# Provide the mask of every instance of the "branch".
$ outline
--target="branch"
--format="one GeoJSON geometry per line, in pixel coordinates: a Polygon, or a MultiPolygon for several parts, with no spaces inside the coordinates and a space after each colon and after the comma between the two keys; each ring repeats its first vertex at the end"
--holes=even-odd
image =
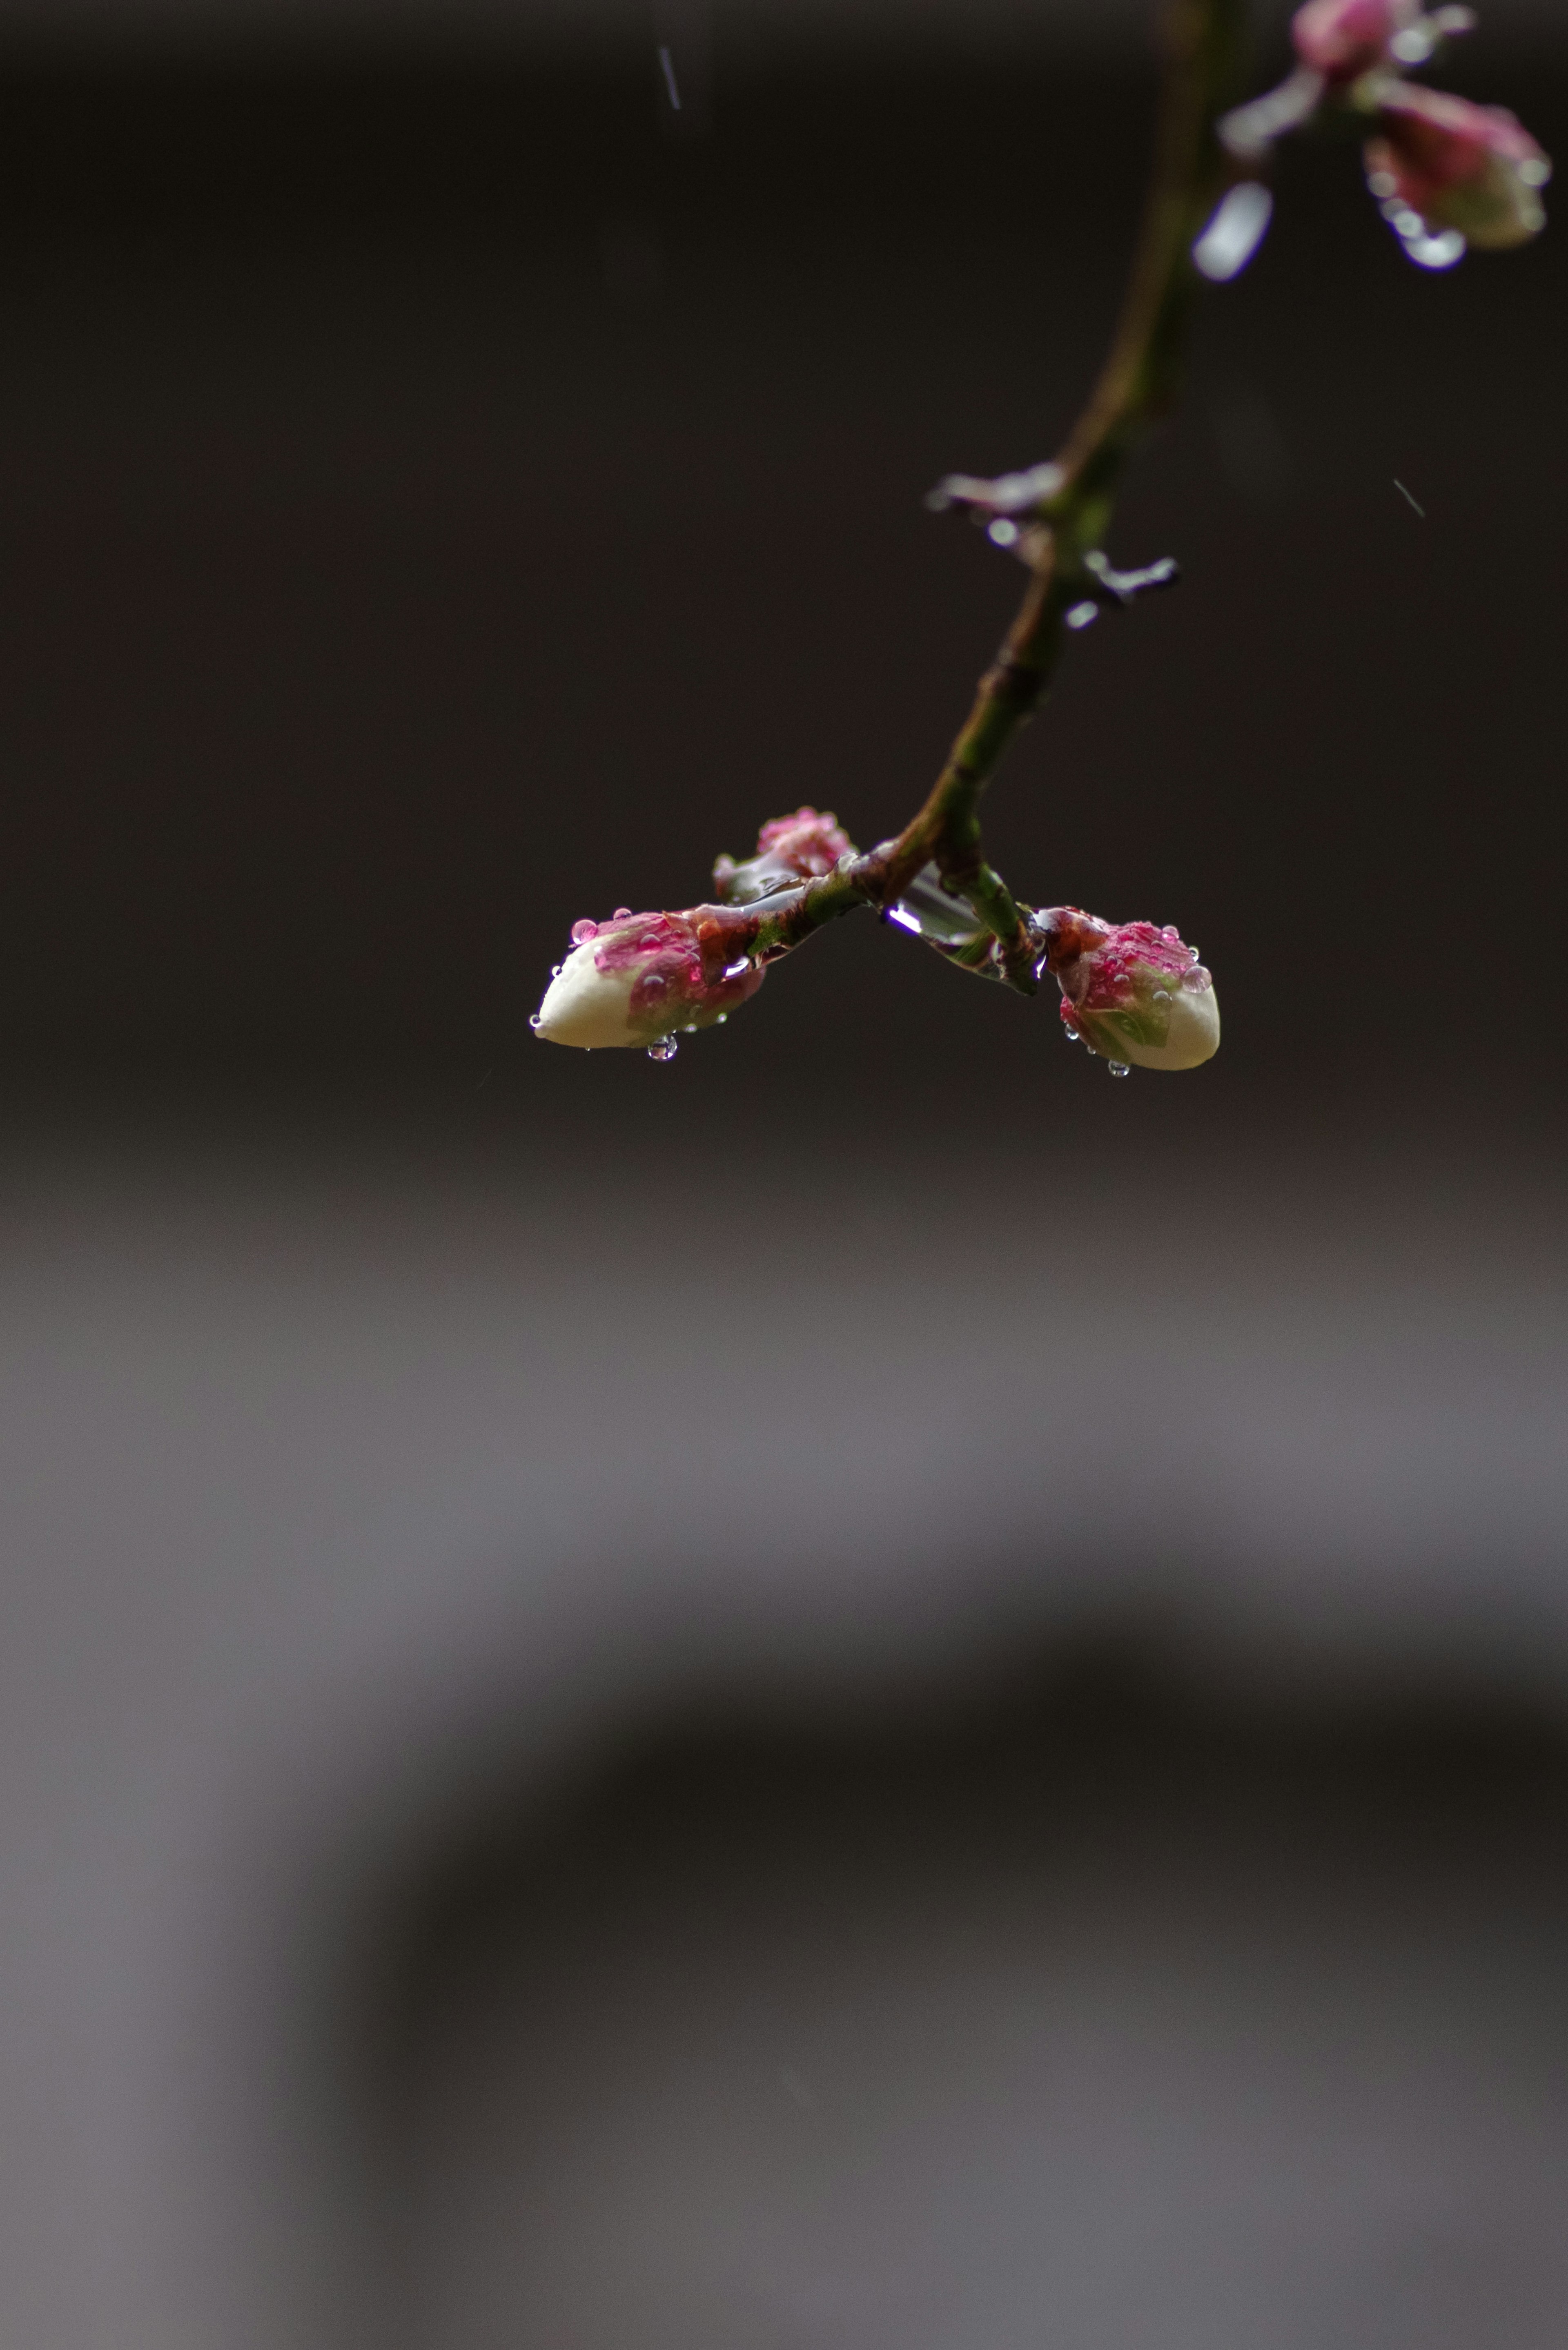
{"type": "Polygon", "coordinates": [[[1007,749],[1043,701],[1060,658],[1068,615],[1172,577],[1113,574],[1098,552],[1127,463],[1176,396],[1188,319],[1198,281],[1189,251],[1232,172],[1214,127],[1238,88],[1246,17],[1244,0],[1174,0],[1167,24],[1168,54],[1152,182],[1120,319],[1098,381],[1055,462],[990,484],[950,478],[932,503],[962,503],[992,512],[992,536],[1018,546],[1032,573],[1020,608],[926,803],[896,838],[839,864],[832,873],[746,910],[716,910],[730,951],[776,957],[826,923],[864,904],[888,907],[929,863],[997,941],[998,976],[1032,993],[1043,946],[1029,920],[983,855],[979,803],[1007,749]]]}
{"type": "Polygon", "coordinates": [[[1291,22],[1296,69],[1271,97],[1225,114],[1239,75],[1248,0],[1168,0],[1168,56],[1150,192],[1120,319],[1097,384],[1056,460],[991,481],[950,474],[928,503],[962,505],[1030,570],[1023,604],[927,801],[900,834],[862,856],[829,816],[807,806],[763,826],[755,858],[715,865],[717,904],[575,925],[572,955],[556,972],[533,1024],[544,1037],[585,1047],[642,1043],[661,1060],[675,1051],[674,1031],[712,1024],[756,990],[769,962],[841,914],[874,904],[959,966],[1033,994],[1045,969],[1058,981],[1064,1029],[1123,1075],[1130,1065],[1177,1070],[1210,1058],[1220,1035],[1210,975],[1171,926],[1106,923],[1072,907],[1023,910],[983,855],[979,804],[1009,744],[1044,697],[1069,632],[1175,578],[1172,562],[1117,572],[1100,547],[1127,462],[1175,397],[1197,272],[1222,282],[1244,266],[1268,226],[1272,197],[1259,177],[1279,136],[1322,121],[1361,130],[1368,188],[1414,264],[1448,269],[1468,250],[1516,247],[1541,232],[1551,161],[1512,113],[1409,82],[1403,68],[1427,61],[1442,37],[1471,22],[1467,7],[1418,15],[1418,0],[1306,0],[1291,22]]]}

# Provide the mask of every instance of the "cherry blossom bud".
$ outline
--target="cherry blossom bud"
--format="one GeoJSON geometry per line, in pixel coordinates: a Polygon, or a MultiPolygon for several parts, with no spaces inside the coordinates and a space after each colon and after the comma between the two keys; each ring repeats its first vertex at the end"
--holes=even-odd
{"type": "Polygon", "coordinates": [[[792,815],[769,821],[761,827],[755,857],[742,864],[722,855],[713,868],[716,894],[723,903],[750,903],[780,888],[829,874],[842,857],[854,854],[854,846],[833,815],[805,805],[792,815]]]}
{"type": "Polygon", "coordinates": [[[1419,0],[1310,0],[1292,18],[1292,39],[1302,64],[1323,77],[1332,86],[1342,86],[1388,62],[1397,38],[1416,24],[1420,15],[1419,0]]]}
{"type": "Polygon", "coordinates": [[[1073,907],[1040,911],[1033,920],[1049,941],[1045,961],[1062,991],[1061,1016],[1070,1038],[1080,1039],[1119,1072],[1131,1066],[1169,1070],[1192,1068],[1212,1057],[1220,1043],[1220,1017],[1211,976],[1173,927],[1159,928],[1144,921],[1114,926],[1073,907]]]}
{"type": "Polygon", "coordinates": [[[756,992],[764,975],[763,968],[734,946],[732,923],[717,908],[699,908],[685,911],[634,913],[620,908],[607,923],[581,920],[572,927],[573,951],[557,969],[531,1025],[542,1039],[587,1049],[640,1045],[660,1059],[671,1056],[675,1031],[704,1027],[721,1019],[756,992]]]}
{"type": "Polygon", "coordinates": [[[1545,215],[1539,192],[1551,177],[1551,164],[1533,138],[1507,109],[1480,106],[1460,96],[1403,83],[1385,93],[1377,109],[1377,133],[1365,148],[1369,184],[1398,234],[1408,243],[1422,228],[1451,230],[1480,249],[1501,249],[1525,243],[1543,227],[1545,215]]]}

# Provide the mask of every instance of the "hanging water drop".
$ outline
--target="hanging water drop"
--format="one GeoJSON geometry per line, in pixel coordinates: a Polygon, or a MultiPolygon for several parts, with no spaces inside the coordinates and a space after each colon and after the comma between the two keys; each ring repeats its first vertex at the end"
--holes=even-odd
{"type": "Polygon", "coordinates": [[[1069,1026],[1064,1028],[1064,1032],[1066,1039],[1071,1044],[1078,1044],[1081,1040],[1080,1032],[1069,1026]]]}
{"type": "Polygon", "coordinates": [[[1125,1078],[1130,1075],[1130,1067],[1127,1064],[1112,1060],[1107,1063],[1108,1072],[1113,1078],[1125,1078]]]}
{"type": "Polygon", "coordinates": [[[529,1016],[529,1024],[532,1030],[537,1031],[541,1024],[541,1016],[538,1013],[529,1016]]]}
{"type": "Polygon", "coordinates": [[[656,1062],[666,1063],[675,1059],[679,1048],[676,1037],[671,1034],[657,1040],[648,1047],[648,1056],[656,1062]]]}

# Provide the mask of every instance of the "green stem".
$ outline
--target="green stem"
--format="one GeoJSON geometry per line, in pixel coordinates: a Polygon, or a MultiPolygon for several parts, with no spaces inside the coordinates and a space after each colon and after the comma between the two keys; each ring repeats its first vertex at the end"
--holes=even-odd
{"type": "Polygon", "coordinates": [[[899,835],[826,877],[730,915],[724,929],[738,942],[741,923],[753,951],[777,955],[857,905],[888,905],[929,862],[999,941],[1005,976],[1030,993],[1040,946],[1006,885],[983,857],[979,802],[1008,748],[1043,701],[1061,656],[1065,614],[1091,585],[1083,561],[1105,535],[1127,464],[1177,394],[1188,319],[1197,283],[1189,251],[1231,172],[1213,128],[1239,85],[1247,14],[1245,0],[1173,0],[1167,20],[1168,56],[1157,135],[1154,174],[1120,318],[1102,372],[1057,461],[1061,477],[1025,534],[1032,571],[1021,607],[929,797],[899,835]]]}

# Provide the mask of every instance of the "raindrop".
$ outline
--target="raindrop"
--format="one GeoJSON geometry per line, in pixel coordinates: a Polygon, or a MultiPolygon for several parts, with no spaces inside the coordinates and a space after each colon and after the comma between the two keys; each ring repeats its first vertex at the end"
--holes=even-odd
{"type": "Polygon", "coordinates": [[[1435,271],[1449,269],[1462,259],[1468,248],[1465,236],[1457,229],[1448,229],[1438,234],[1403,238],[1403,245],[1408,258],[1418,266],[1435,271]]]}
{"type": "Polygon", "coordinates": [[[1073,606],[1065,614],[1065,624],[1074,630],[1081,630],[1090,625],[1098,617],[1099,608],[1096,601],[1086,599],[1073,606]]]}
{"type": "Polygon", "coordinates": [[[1018,525],[1008,518],[999,516],[990,523],[987,529],[987,535],[994,545],[1003,547],[1011,547],[1016,544],[1020,536],[1018,525]]]}
{"type": "Polygon", "coordinates": [[[552,979],[556,979],[560,976],[563,966],[558,963],[551,968],[551,975],[552,979]]]}
{"type": "Polygon", "coordinates": [[[1267,231],[1274,204],[1270,191],[1259,182],[1242,182],[1230,189],[1191,249],[1191,259],[1201,274],[1212,282],[1224,283],[1238,276],[1258,250],[1267,231]]]}
{"type": "Polygon", "coordinates": [[[1156,989],[1152,995],[1152,1001],[1155,1004],[1162,1006],[1169,1006],[1173,1000],[1168,992],[1163,989],[1156,989]]]}
{"type": "Polygon", "coordinates": [[[1110,1060],[1107,1064],[1109,1075],[1114,1078],[1125,1078],[1130,1075],[1130,1066],[1125,1063],[1110,1060]]]}
{"type": "Polygon", "coordinates": [[[1071,1027],[1065,1027],[1064,1032],[1067,1041],[1071,1044],[1078,1044],[1081,1040],[1080,1032],[1071,1027]]]}
{"type": "Polygon", "coordinates": [[[541,1014],[535,1014],[530,1016],[528,1024],[533,1030],[537,1031],[541,1024],[541,1014]]]}
{"type": "Polygon", "coordinates": [[[667,1035],[657,1040],[648,1047],[648,1056],[654,1061],[665,1063],[674,1060],[678,1051],[677,1039],[672,1035],[667,1035]]]}
{"type": "Polygon", "coordinates": [[[1212,984],[1211,972],[1200,964],[1196,964],[1182,974],[1181,984],[1186,992],[1196,993],[1207,991],[1212,984]]]}
{"type": "Polygon", "coordinates": [[[1467,252],[1467,240],[1457,228],[1432,233],[1421,215],[1396,197],[1382,203],[1380,209],[1400,240],[1407,257],[1417,265],[1436,271],[1454,266],[1467,252]]]}

